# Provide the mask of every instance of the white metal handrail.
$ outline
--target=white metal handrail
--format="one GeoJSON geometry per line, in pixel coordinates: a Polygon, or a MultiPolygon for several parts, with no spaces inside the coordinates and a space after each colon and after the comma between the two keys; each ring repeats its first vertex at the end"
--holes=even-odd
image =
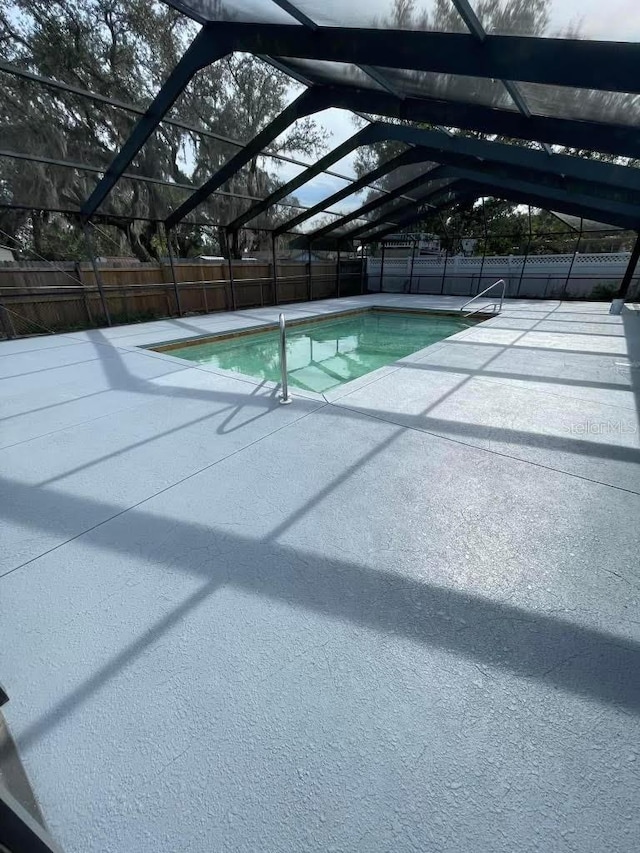
{"type": "MultiPolygon", "coordinates": [[[[467,307],[475,301],[483,296],[495,287],[502,284],[502,288],[498,310],[499,314],[502,310],[506,289],[506,283],[504,279],[500,279],[475,296],[467,302],[460,308],[460,312],[463,313],[467,307]]],[[[480,310],[479,308],[464,315],[466,318],[477,312],[480,310]]],[[[496,304],[494,301],[494,309],[496,304]]]]}
{"type": "Polygon", "coordinates": [[[289,394],[288,387],[287,364],[286,343],[286,326],[284,313],[279,313],[279,350],[281,374],[281,394],[278,402],[284,405],[292,403],[292,398],[289,394]]]}

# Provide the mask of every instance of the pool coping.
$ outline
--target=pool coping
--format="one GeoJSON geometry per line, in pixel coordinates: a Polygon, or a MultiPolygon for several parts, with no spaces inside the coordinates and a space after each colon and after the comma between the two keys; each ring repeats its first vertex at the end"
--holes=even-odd
{"type": "MultiPolygon", "coordinates": [[[[211,367],[186,360],[171,354],[173,350],[210,342],[215,342],[243,337],[252,334],[273,332],[278,330],[278,324],[271,320],[259,324],[212,334],[204,334],[137,346],[133,349],[143,350],[192,369],[200,370],[275,391],[280,388],[281,383],[218,367],[211,367]]],[[[332,402],[400,368],[404,364],[419,361],[447,342],[465,335],[488,320],[494,319],[500,315],[494,312],[478,311],[473,314],[479,319],[472,327],[463,329],[397,360],[324,392],[316,392],[298,387],[290,388],[293,396],[319,401],[332,402]]],[[[288,328],[314,323],[320,320],[328,321],[371,312],[413,314],[461,318],[460,311],[437,310],[425,308],[408,308],[384,305],[372,305],[364,307],[332,312],[324,312],[286,321],[288,328]]]]}

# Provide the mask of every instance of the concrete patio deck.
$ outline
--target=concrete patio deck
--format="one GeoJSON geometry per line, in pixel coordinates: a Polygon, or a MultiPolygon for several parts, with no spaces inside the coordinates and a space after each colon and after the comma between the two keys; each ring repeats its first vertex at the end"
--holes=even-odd
{"type": "MultiPolygon", "coordinates": [[[[0,343],[1,450],[0,677],[11,699],[4,712],[49,829],[67,853],[383,851],[560,851],[636,853],[640,844],[640,322],[635,315],[609,316],[606,304],[508,301],[503,314],[325,396],[296,393],[294,406],[279,407],[274,387],[138,349],[140,345],[273,321],[279,309],[266,308],[0,343]]],[[[286,306],[292,318],[381,304],[451,310],[467,298],[379,295],[286,306]]]]}

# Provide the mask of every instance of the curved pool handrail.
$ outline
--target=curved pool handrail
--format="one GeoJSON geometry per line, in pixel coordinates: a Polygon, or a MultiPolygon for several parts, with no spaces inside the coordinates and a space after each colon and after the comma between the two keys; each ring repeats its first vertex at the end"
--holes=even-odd
{"type": "MultiPolygon", "coordinates": [[[[506,283],[504,279],[499,279],[467,302],[459,309],[462,314],[466,308],[476,300],[480,298],[495,287],[501,284],[502,288],[499,306],[497,314],[502,311],[506,288],[506,283]]],[[[481,309],[477,309],[464,315],[467,318],[481,309]]]]}

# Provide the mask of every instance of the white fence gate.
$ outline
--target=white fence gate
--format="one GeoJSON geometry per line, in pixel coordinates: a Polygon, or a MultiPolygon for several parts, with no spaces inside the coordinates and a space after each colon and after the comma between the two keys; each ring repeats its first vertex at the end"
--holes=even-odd
{"type": "MultiPolygon", "coordinates": [[[[507,282],[507,297],[581,299],[595,296],[607,300],[607,290],[612,293],[618,288],[630,258],[630,252],[619,253],[506,256],[467,257],[461,255],[450,257],[384,258],[368,258],[367,263],[368,291],[374,291],[458,295],[474,295],[501,277],[507,282]]],[[[639,289],[640,269],[633,279],[630,293],[635,294],[639,289]]]]}

